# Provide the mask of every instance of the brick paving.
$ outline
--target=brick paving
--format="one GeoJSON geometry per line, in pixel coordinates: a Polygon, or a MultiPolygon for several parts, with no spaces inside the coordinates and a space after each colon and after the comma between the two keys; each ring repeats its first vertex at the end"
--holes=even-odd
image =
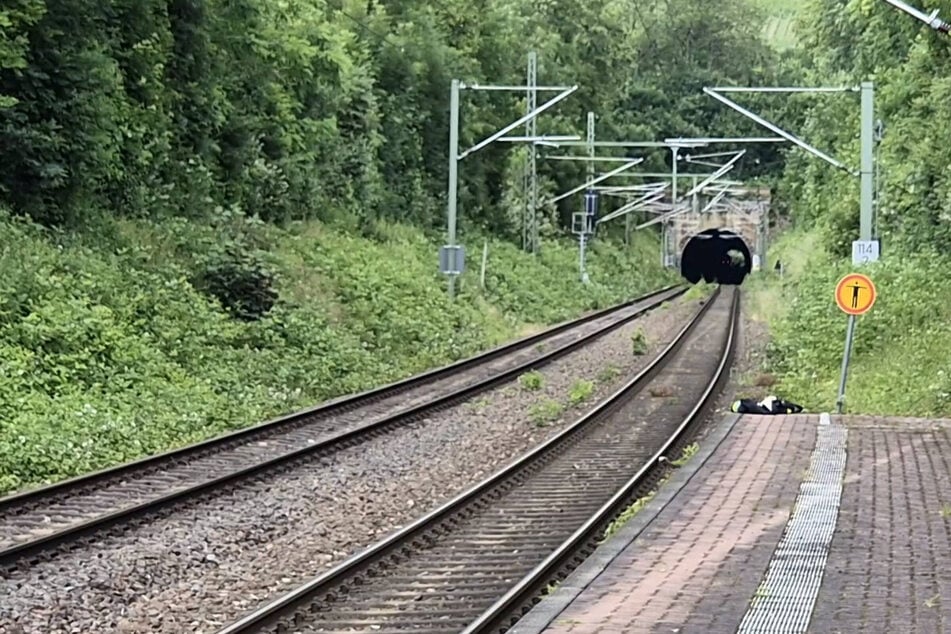
{"type": "Polygon", "coordinates": [[[948,421],[885,420],[880,418],[854,418],[845,420],[849,430],[847,475],[844,483],[837,529],[829,554],[825,576],[809,630],[817,634],[857,633],[861,632],[930,633],[951,632],[951,442],[948,421]]]}
{"type": "Polygon", "coordinates": [[[808,465],[815,442],[818,417],[792,416],[788,417],[744,417],[700,471],[632,544],[625,548],[606,570],[566,608],[545,631],[552,633],[702,632],[712,634],[736,630],[763,576],[794,505],[801,477],[808,465]]]}
{"type": "MultiPolygon", "coordinates": [[[[682,474],[680,491],[670,490],[665,501],[652,510],[650,503],[634,521],[643,523],[610,555],[602,557],[602,572],[572,583],[573,577],[523,621],[528,627],[515,626],[518,634],[657,633],[735,633],[762,581],[791,513],[815,445],[818,416],[752,417],[742,417],[710,456],[694,475],[682,474]]],[[[951,421],[868,417],[833,417],[848,427],[847,460],[839,514],[809,632],[817,634],[906,634],[951,632],[951,421]]]]}

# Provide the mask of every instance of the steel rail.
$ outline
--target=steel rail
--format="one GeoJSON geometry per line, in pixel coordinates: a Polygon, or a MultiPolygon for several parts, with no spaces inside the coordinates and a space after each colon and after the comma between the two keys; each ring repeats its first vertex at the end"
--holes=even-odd
{"type": "Polygon", "coordinates": [[[46,496],[96,482],[107,477],[113,477],[145,467],[185,457],[192,453],[263,432],[277,429],[313,416],[334,414],[364,405],[371,401],[402,392],[494,359],[528,346],[540,340],[557,334],[644,301],[678,287],[671,285],[609,308],[601,309],[577,319],[567,321],[540,332],[497,347],[475,356],[353,395],[349,395],[329,400],[314,407],[272,419],[249,427],[219,435],[200,442],[138,459],[50,484],[15,492],[0,498],[0,512],[6,511],[10,506],[17,505],[42,495],[46,496]]]}
{"type": "MultiPolygon", "coordinates": [[[[685,287],[671,286],[614,307],[600,311],[495,349],[478,357],[420,375],[429,379],[421,384],[479,365],[475,361],[486,362],[525,348],[538,341],[638,304],[661,298],[608,325],[535,358],[495,373],[488,377],[362,426],[347,429],[317,442],[198,483],[66,526],[62,529],[29,541],[17,542],[0,550],[0,565],[8,566],[24,558],[103,530],[142,515],[155,512],[229,484],[240,481],[308,455],[328,450],[393,425],[405,424],[420,416],[485,391],[530,369],[541,367],[620,327],[686,291],[685,287]]],[[[129,467],[145,463],[157,465],[164,456],[164,463],[180,462],[195,454],[198,448],[207,450],[223,446],[238,438],[248,438],[249,429],[238,432],[185,448],[87,476],[92,477],[116,476],[128,472],[129,467]]],[[[323,414],[326,408],[351,405],[354,399],[367,399],[370,404],[385,387],[333,404],[312,409],[277,421],[296,421],[301,417],[323,414]]],[[[34,495],[53,490],[66,491],[67,482],[37,491],[34,495]]],[[[416,387],[419,376],[394,384],[416,387]]],[[[260,426],[256,429],[273,429],[274,421],[260,426]]],[[[26,494],[15,498],[27,503],[32,499],[26,494]]],[[[403,386],[400,391],[412,388],[403,386]]]]}
{"type": "MultiPolygon", "coordinates": [[[[508,479],[556,451],[618,405],[627,401],[635,391],[639,392],[666,364],[684,344],[690,334],[702,320],[721,292],[719,287],[674,338],[643,370],[581,418],[551,438],[510,463],[492,475],[430,512],[360,552],[353,555],[330,570],[312,579],[220,630],[217,634],[247,634],[278,623],[302,609],[316,598],[353,579],[377,563],[422,540],[425,534],[436,529],[440,523],[490,493],[508,479]]],[[[731,318],[729,348],[732,348],[735,313],[731,318]]],[[[720,364],[720,375],[726,361],[720,364]]],[[[707,389],[704,400],[710,395],[707,389]]],[[[663,447],[671,446],[669,440],[663,447]]],[[[678,434],[685,426],[678,427],[678,434]]]]}
{"type": "Polygon", "coordinates": [[[739,314],[740,294],[738,290],[734,295],[727,340],[716,372],[699,400],[666,442],[635,475],[630,478],[606,503],[541,563],[517,583],[513,588],[466,628],[461,634],[483,634],[500,631],[512,626],[541,593],[542,589],[565,568],[581,548],[597,538],[604,526],[622,513],[635,492],[661,464],[662,458],[666,458],[692,425],[699,419],[712,397],[728,374],[727,369],[733,358],[736,328],[739,314]]]}

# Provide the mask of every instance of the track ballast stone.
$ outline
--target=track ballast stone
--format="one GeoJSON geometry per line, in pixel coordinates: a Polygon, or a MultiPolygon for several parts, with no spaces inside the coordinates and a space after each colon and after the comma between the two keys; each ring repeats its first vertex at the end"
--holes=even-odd
{"type": "MultiPolygon", "coordinates": [[[[405,388],[378,400],[364,398],[344,409],[321,409],[302,416],[292,416],[281,423],[262,426],[237,439],[225,437],[222,441],[185,454],[176,460],[162,460],[103,477],[90,486],[42,491],[17,504],[0,509],[0,551],[38,539],[87,521],[161,497],[299,451],[304,451],[355,429],[361,429],[417,406],[424,405],[441,396],[479,383],[491,377],[539,359],[542,355],[565,347],[639,312],[657,299],[635,301],[631,305],[559,333],[545,337],[540,341],[412,388],[405,388]]],[[[337,399],[338,406],[348,403],[348,399],[337,399]]]]}
{"type": "Polygon", "coordinates": [[[543,384],[539,390],[524,389],[515,381],[396,431],[274,477],[268,477],[208,501],[186,504],[173,514],[117,537],[108,537],[89,548],[71,552],[0,580],[0,634],[62,634],[103,632],[148,633],[213,632],[280,593],[290,589],[462,491],[553,434],[616,389],[641,368],[677,333],[699,304],[681,298],[542,368],[543,384]],[[569,393],[579,380],[594,381],[594,392],[579,406],[569,406],[569,393]],[[557,419],[538,423],[538,403],[551,401],[566,407],[557,419]],[[649,350],[642,356],[633,355],[631,335],[640,329],[646,336],[649,350]]]}

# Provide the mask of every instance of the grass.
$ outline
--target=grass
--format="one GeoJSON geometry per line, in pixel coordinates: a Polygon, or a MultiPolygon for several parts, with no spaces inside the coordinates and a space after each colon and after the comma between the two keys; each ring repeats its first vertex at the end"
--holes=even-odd
{"type": "Polygon", "coordinates": [[[571,386],[569,393],[569,401],[571,405],[576,406],[584,402],[590,397],[594,390],[594,382],[587,380],[578,380],[571,386]]]}
{"type": "Polygon", "coordinates": [[[683,299],[690,301],[704,299],[712,295],[712,294],[716,288],[716,284],[709,284],[705,282],[700,282],[690,287],[683,295],[683,299]]]}
{"type": "MultiPolygon", "coordinates": [[[[669,475],[664,477],[657,484],[657,488],[646,495],[636,500],[611,522],[605,530],[600,542],[603,543],[609,539],[619,531],[639,513],[644,510],[644,508],[654,497],[659,489],[665,484],[670,477],[669,475]]],[[[696,443],[692,443],[683,448],[679,458],[672,463],[676,467],[681,467],[684,465],[700,451],[700,446],[696,443]]]]}
{"type": "Polygon", "coordinates": [[[476,411],[480,411],[484,409],[490,405],[493,401],[488,397],[480,397],[469,402],[469,409],[476,411]]]}
{"type": "Polygon", "coordinates": [[[639,328],[633,332],[630,338],[631,344],[632,354],[636,356],[641,356],[647,353],[648,349],[648,344],[646,336],[642,329],[639,328]]]}
{"type": "Polygon", "coordinates": [[[620,375],[621,371],[619,368],[613,365],[608,365],[600,370],[597,376],[597,382],[606,383],[612,381],[620,375]]]}
{"type": "Polygon", "coordinates": [[[669,284],[673,277],[656,263],[657,240],[646,232],[638,234],[631,249],[599,239],[591,248],[589,264],[592,283],[582,287],[570,273],[576,265],[573,243],[548,240],[537,258],[511,244],[491,238],[486,290],[482,290],[477,269],[460,277],[454,302],[447,299],[445,279],[435,270],[432,259],[439,243],[413,227],[378,222],[370,237],[356,230],[313,222],[276,227],[231,214],[214,219],[122,220],[106,217],[83,233],[50,232],[15,218],[0,208],[0,429],[0,492],[51,482],[177,447],[452,362],[525,334],[669,284]],[[238,251],[274,274],[271,288],[278,294],[276,303],[256,322],[237,319],[198,283],[209,262],[225,248],[238,251]]]}
{"type": "Polygon", "coordinates": [[[564,405],[551,399],[546,399],[533,405],[529,411],[529,417],[537,426],[542,427],[546,426],[560,417],[565,409],[564,405]]]}
{"type": "Polygon", "coordinates": [[[535,391],[541,389],[544,384],[544,377],[539,371],[531,371],[523,374],[519,377],[519,383],[523,389],[535,391]]]}
{"type": "Polygon", "coordinates": [[[682,449],[682,454],[680,458],[671,463],[676,467],[683,467],[699,450],[699,445],[696,443],[692,443],[682,449]]]}
{"type": "Polygon", "coordinates": [[[613,521],[609,525],[606,529],[602,539],[602,543],[610,538],[639,513],[656,494],[656,489],[646,495],[640,498],[628,507],[613,521]]]}
{"type": "MultiPolygon", "coordinates": [[[[874,279],[880,295],[872,311],[858,319],[846,391],[846,413],[934,417],[951,415],[951,337],[951,332],[944,325],[951,316],[951,281],[947,277],[948,257],[912,254],[894,254],[864,270],[874,279]]],[[[817,232],[801,231],[787,233],[771,247],[769,269],[752,277],[746,287],[749,318],[769,327],[770,337],[767,355],[753,376],[761,387],[769,387],[769,392],[804,405],[810,411],[829,411],[834,409],[843,352],[847,317],[836,307],[832,295],[837,280],[853,269],[849,259],[834,259],[822,249],[817,232]],[[782,281],[772,273],[772,265],[778,256],[786,266],[782,281]]]]}

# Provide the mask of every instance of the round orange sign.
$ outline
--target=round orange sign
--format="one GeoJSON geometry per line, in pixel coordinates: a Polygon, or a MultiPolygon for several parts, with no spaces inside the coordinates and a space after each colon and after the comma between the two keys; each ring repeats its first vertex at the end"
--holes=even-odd
{"type": "Polygon", "coordinates": [[[860,315],[866,313],[872,306],[876,299],[876,289],[870,278],[861,274],[852,273],[847,275],[838,282],[835,292],[836,301],[840,309],[850,315],[860,315]]]}

